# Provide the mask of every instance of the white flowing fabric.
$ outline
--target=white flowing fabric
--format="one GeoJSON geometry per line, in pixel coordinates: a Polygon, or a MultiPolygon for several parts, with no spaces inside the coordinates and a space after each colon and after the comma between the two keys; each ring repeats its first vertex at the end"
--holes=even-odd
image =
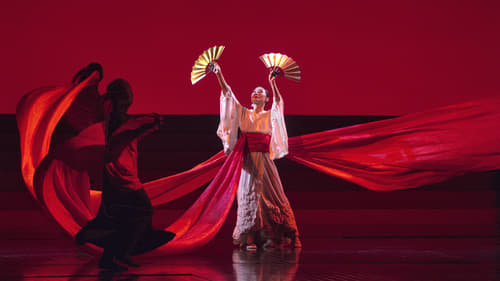
{"type": "Polygon", "coordinates": [[[235,244],[245,244],[248,233],[263,241],[270,239],[278,243],[285,237],[293,240],[299,236],[293,212],[286,196],[275,165],[272,159],[277,159],[285,156],[288,152],[288,138],[283,116],[283,101],[273,103],[271,110],[257,113],[240,105],[230,88],[226,94],[221,93],[220,104],[220,122],[217,134],[221,138],[226,154],[232,150],[238,138],[238,127],[244,133],[262,133],[271,135],[270,148],[270,153],[258,152],[250,152],[244,156],[243,164],[237,194],[238,209],[236,226],[233,232],[233,239],[235,244]]]}

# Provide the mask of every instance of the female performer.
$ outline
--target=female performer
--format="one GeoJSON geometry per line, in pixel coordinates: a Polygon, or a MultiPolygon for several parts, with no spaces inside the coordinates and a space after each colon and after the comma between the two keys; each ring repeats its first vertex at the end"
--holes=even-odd
{"type": "Polygon", "coordinates": [[[221,120],[218,130],[218,135],[221,139],[226,153],[230,153],[235,144],[238,137],[238,127],[241,131],[241,137],[246,137],[247,145],[237,193],[237,201],[238,205],[236,226],[233,233],[234,243],[250,251],[260,246],[265,248],[289,245],[296,248],[302,247],[293,212],[284,192],[276,167],[273,160],[285,156],[288,152],[288,139],[283,116],[283,101],[277,87],[275,79],[277,70],[273,69],[269,75],[269,81],[273,94],[274,100],[270,111],[266,111],[265,107],[269,99],[268,91],[262,87],[255,88],[251,95],[252,109],[248,109],[240,105],[224,78],[220,67],[216,62],[212,62],[210,66],[217,77],[222,90],[221,95],[221,120]]]}

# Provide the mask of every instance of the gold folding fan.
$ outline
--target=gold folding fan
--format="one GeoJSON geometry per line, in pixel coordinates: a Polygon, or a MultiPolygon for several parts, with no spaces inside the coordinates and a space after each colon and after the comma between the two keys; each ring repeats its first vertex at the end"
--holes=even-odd
{"type": "Polygon", "coordinates": [[[279,68],[278,72],[272,75],[282,74],[285,78],[291,79],[295,81],[299,81],[301,77],[301,72],[299,67],[295,61],[290,57],[284,54],[276,53],[269,53],[263,55],[259,57],[265,65],[269,68],[279,68]]]}
{"type": "Polygon", "coordinates": [[[225,47],[223,46],[214,46],[204,51],[198,58],[195,62],[192,68],[191,77],[191,81],[193,85],[206,76],[207,72],[207,67],[209,63],[218,59],[221,55],[225,47]]]}

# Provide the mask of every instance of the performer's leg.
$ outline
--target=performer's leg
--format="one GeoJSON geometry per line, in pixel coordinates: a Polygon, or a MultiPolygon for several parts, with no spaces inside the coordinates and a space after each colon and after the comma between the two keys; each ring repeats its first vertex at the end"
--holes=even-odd
{"type": "Polygon", "coordinates": [[[116,255],[116,251],[118,244],[119,243],[110,242],[104,247],[104,251],[100,259],[98,264],[99,268],[119,272],[128,270],[127,269],[127,268],[118,264],[114,262],[114,259],[116,255]]]}
{"type": "Polygon", "coordinates": [[[135,210],[128,215],[128,217],[133,219],[125,223],[122,231],[123,237],[121,246],[116,256],[117,261],[121,262],[130,266],[137,267],[140,265],[132,260],[131,256],[140,240],[144,240],[146,230],[151,228],[152,222],[153,208],[150,200],[143,188],[130,194],[131,198],[130,202],[133,207],[129,210],[135,210]]]}
{"type": "Polygon", "coordinates": [[[123,233],[123,236],[121,240],[121,244],[116,254],[116,260],[129,266],[135,267],[139,267],[140,265],[132,260],[131,255],[139,239],[143,238],[145,230],[148,225],[148,220],[141,221],[143,220],[137,222],[129,224],[121,233],[123,233]]]}

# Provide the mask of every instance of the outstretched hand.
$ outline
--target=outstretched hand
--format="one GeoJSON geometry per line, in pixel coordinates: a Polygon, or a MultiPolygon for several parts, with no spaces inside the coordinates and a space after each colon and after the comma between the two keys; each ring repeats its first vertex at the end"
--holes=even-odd
{"type": "Polygon", "coordinates": [[[213,72],[216,76],[219,83],[224,94],[226,94],[228,91],[229,87],[225,81],[221,71],[221,67],[220,66],[216,61],[213,61],[208,64],[208,66],[209,70],[213,72]]]}
{"type": "Polygon", "coordinates": [[[275,67],[274,67],[270,69],[269,78],[269,82],[271,83],[275,81],[276,80],[276,76],[280,73],[279,68],[275,67]]]}
{"type": "Polygon", "coordinates": [[[156,120],[154,121],[157,126],[160,127],[164,124],[164,120],[165,121],[163,116],[162,116],[157,113],[152,113],[151,116],[156,120]]]}
{"type": "Polygon", "coordinates": [[[213,61],[208,64],[208,66],[209,70],[213,71],[216,75],[217,74],[221,71],[220,65],[215,61],[213,61]]]}

